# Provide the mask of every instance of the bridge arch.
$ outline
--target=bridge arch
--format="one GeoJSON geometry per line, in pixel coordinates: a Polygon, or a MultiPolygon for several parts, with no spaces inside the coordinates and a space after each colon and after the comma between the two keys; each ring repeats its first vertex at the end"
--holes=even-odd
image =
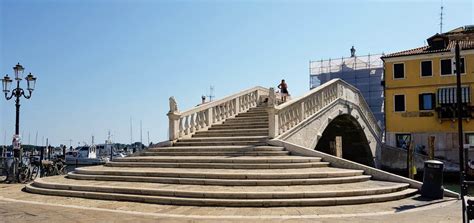
{"type": "Polygon", "coordinates": [[[330,121],[324,130],[317,143],[314,149],[318,151],[324,152],[332,155],[336,155],[334,150],[331,149],[331,142],[334,142],[336,137],[338,136],[342,137],[342,158],[366,165],[370,166],[374,166],[374,155],[371,150],[369,143],[362,127],[359,123],[357,119],[349,114],[342,114],[330,121]]]}

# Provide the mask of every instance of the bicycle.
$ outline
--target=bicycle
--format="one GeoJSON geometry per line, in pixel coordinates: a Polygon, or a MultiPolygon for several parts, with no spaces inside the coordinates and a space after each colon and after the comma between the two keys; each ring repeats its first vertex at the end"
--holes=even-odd
{"type": "Polygon", "coordinates": [[[43,168],[43,172],[42,176],[48,176],[63,175],[67,174],[67,170],[66,168],[65,161],[61,158],[55,158],[57,159],[49,160],[43,160],[42,164],[43,168]]]}
{"type": "Polygon", "coordinates": [[[32,157],[23,160],[22,165],[19,167],[18,172],[18,181],[21,183],[26,183],[35,180],[38,175],[39,171],[39,166],[37,165],[36,164],[35,160],[31,161],[32,159],[32,157]]]}

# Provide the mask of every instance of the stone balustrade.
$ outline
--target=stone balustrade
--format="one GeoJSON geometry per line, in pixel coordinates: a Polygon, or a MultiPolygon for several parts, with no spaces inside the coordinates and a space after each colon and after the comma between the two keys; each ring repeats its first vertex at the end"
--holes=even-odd
{"type": "MultiPolygon", "coordinates": [[[[292,100],[277,106],[276,103],[269,103],[269,136],[275,138],[293,128],[307,118],[312,116],[323,110],[322,109],[338,100],[342,100],[350,102],[350,104],[359,106],[365,118],[371,127],[377,134],[381,134],[381,130],[367,103],[358,89],[340,79],[334,79],[312,90],[303,96],[292,100]]],[[[272,102],[275,100],[270,100],[268,101],[272,102]]],[[[270,98],[273,96],[270,93],[270,98]]]]}
{"type": "Polygon", "coordinates": [[[189,137],[194,133],[200,130],[205,130],[214,124],[222,123],[224,121],[228,118],[233,117],[238,114],[244,112],[253,107],[256,107],[263,97],[268,95],[268,89],[261,87],[255,87],[224,98],[222,99],[203,104],[184,112],[179,112],[174,96],[170,98],[170,110],[167,114],[169,118],[169,140],[175,140],[179,138],[185,138],[189,137]]]}

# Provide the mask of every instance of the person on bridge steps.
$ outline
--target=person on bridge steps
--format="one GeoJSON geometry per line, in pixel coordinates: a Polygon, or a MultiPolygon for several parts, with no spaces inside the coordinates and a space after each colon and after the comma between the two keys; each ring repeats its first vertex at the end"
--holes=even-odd
{"type": "Polygon", "coordinates": [[[287,96],[289,95],[288,88],[288,87],[284,79],[282,79],[280,84],[278,86],[279,90],[280,88],[280,93],[282,98],[282,102],[286,102],[287,96]]]}

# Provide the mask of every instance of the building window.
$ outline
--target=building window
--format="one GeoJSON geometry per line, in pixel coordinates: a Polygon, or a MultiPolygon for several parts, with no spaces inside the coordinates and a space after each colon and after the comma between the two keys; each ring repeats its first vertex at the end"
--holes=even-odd
{"type": "Polygon", "coordinates": [[[474,148],[474,133],[466,133],[465,136],[466,143],[470,145],[469,146],[470,148],[474,148]]]}
{"type": "Polygon", "coordinates": [[[464,60],[465,62],[464,58],[460,58],[460,69],[461,73],[460,71],[461,74],[465,73],[465,65],[464,60]]]}
{"type": "Polygon", "coordinates": [[[396,147],[400,148],[407,149],[411,140],[411,134],[395,134],[396,142],[396,147]]]}
{"type": "Polygon", "coordinates": [[[433,93],[425,93],[419,95],[419,110],[433,110],[435,107],[435,94],[433,93]]]}
{"type": "Polygon", "coordinates": [[[421,76],[425,77],[426,76],[432,76],[432,61],[422,61],[421,64],[421,76]]]}
{"type": "Polygon", "coordinates": [[[394,64],[394,79],[400,79],[405,77],[404,68],[404,64],[402,63],[397,63],[399,64],[394,64]]]}
{"type": "Polygon", "coordinates": [[[405,110],[405,95],[396,95],[394,96],[395,112],[404,112],[405,110]]]}
{"type": "Polygon", "coordinates": [[[451,75],[452,73],[452,64],[451,59],[444,59],[442,60],[441,61],[441,75],[451,75]]]}

